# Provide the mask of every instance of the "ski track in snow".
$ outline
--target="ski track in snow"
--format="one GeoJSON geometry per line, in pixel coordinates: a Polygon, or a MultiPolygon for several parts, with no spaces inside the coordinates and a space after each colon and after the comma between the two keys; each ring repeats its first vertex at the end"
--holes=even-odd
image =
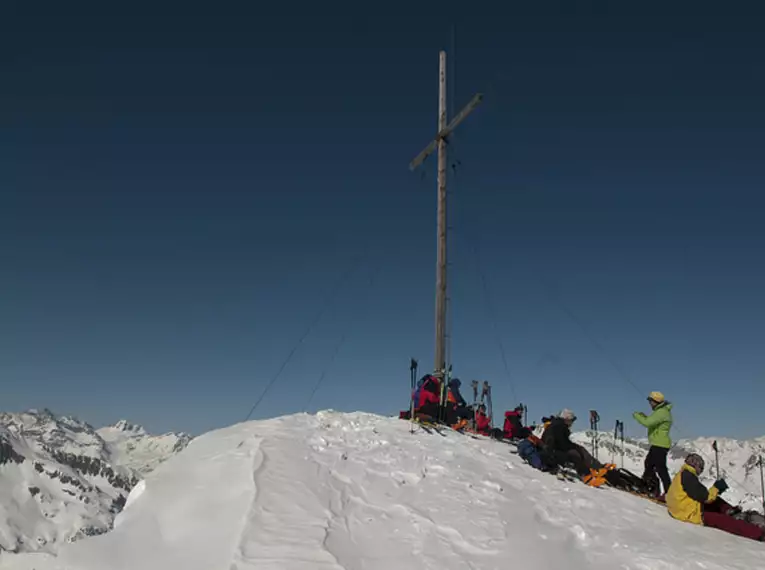
{"type": "Polygon", "coordinates": [[[485,570],[520,566],[529,570],[555,568],[571,570],[631,569],[640,570],[729,570],[765,568],[765,545],[670,519],[664,507],[613,489],[592,489],[578,483],[561,482],[526,465],[503,443],[446,432],[446,438],[419,430],[410,435],[408,422],[371,415],[323,412],[311,417],[304,414],[234,426],[201,437],[149,476],[112,533],[83,541],[64,549],[58,559],[30,555],[0,558],[0,568],[11,570],[167,570],[179,568],[194,570],[485,570]]]}

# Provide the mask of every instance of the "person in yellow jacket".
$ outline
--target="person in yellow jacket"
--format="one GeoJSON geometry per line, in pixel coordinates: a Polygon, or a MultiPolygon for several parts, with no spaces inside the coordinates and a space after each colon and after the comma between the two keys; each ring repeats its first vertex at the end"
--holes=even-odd
{"type": "Polygon", "coordinates": [[[703,524],[702,505],[714,502],[717,498],[721,490],[728,489],[723,480],[717,483],[708,491],[698,479],[704,469],[704,460],[698,454],[692,453],[686,457],[685,463],[673,479],[665,498],[670,515],[676,519],[695,524],[703,524]]]}
{"type": "Polygon", "coordinates": [[[709,490],[698,480],[704,469],[704,459],[697,454],[691,453],[686,458],[685,463],[674,478],[666,495],[666,504],[670,515],[674,518],[685,522],[712,527],[740,536],[756,540],[763,540],[763,529],[751,523],[733,518],[727,514],[731,510],[731,506],[718,497],[728,489],[727,483],[723,479],[717,480],[709,490]]]}

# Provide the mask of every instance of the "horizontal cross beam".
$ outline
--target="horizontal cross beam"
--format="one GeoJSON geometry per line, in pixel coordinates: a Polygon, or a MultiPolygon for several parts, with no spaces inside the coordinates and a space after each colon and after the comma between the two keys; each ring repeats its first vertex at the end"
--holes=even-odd
{"type": "Polygon", "coordinates": [[[413,172],[419,165],[423,163],[426,158],[436,150],[439,141],[447,138],[464,119],[479,105],[483,98],[482,94],[478,92],[471,100],[452,120],[442,131],[440,131],[424,150],[419,153],[416,158],[411,161],[409,167],[413,172]]]}

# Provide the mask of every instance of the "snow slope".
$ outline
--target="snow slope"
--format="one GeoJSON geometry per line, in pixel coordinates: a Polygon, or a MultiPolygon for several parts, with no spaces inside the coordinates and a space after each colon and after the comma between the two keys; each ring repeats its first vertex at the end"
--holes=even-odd
{"type": "Polygon", "coordinates": [[[233,426],[198,437],[184,451],[161,465],[136,487],[112,532],[64,547],[57,558],[38,554],[1,557],[0,568],[8,570],[217,570],[467,570],[519,567],[528,570],[699,569],[749,569],[765,567],[765,545],[717,531],[672,520],[661,505],[611,489],[595,489],[562,481],[526,466],[506,444],[447,432],[445,436],[418,430],[411,434],[408,422],[365,414],[323,412],[313,416],[303,414],[233,426]]]}
{"type": "Polygon", "coordinates": [[[16,552],[42,551],[54,553],[61,544],[110,530],[115,516],[141,475],[186,445],[189,437],[182,434],[167,434],[163,436],[149,436],[141,429],[119,430],[120,425],[104,429],[107,437],[103,437],[88,424],[71,417],[59,417],[47,410],[31,410],[20,414],[0,413],[0,550],[16,552]]]}

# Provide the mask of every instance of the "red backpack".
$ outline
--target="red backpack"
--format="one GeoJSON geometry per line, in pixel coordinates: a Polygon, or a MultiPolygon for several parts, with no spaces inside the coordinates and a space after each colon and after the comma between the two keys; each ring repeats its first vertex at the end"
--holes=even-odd
{"type": "Polygon", "coordinates": [[[421,387],[418,389],[417,400],[415,403],[415,407],[419,409],[424,405],[428,403],[433,403],[438,404],[440,401],[440,383],[439,379],[433,376],[429,375],[424,380],[421,387]]]}

